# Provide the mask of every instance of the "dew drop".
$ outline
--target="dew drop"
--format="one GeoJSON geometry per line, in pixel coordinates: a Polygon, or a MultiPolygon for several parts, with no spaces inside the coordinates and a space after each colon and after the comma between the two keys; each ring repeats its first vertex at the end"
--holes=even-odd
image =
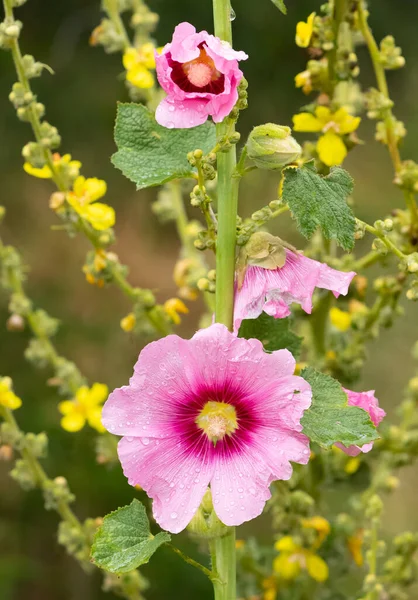
{"type": "Polygon", "coordinates": [[[174,483],[172,482],[171,482],[169,487],[172,488],[174,487],[174,483]]]}
{"type": "Polygon", "coordinates": [[[174,105],[172,105],[170,104],[168,108],[169,112],[174,112],[175,110],[175,109],[174,105]]]}
{"type": "Polygon", "coordinates": [[[150,440],[148,439],[150,438],[143,437],[145,438],[141,438],[142,444],[146,446],[148,445],[150,440]]]}
{"type": "Polygon", "coordinates": [[[242,487],[240,488],[238,488],[238,492],[240,493],[244,493],[242,492],[244,491],[242,487]]]}
{"type": "Polygon", "coordinates": [[[255,495],[256,493],[256,492],[255,488],[251,487],[249,489],[250,494],[255,495]]]}
{"type": "Polygon", "coordinates": [[[132,442],[134,439],[135,438],[128,436],[130,437],[126,437],[126,441],[128,442],[132,442]]]}
{"type": "Polygon", "coordinates": [[[185,487],[183,483],[180,483],[179,486],[180,489],[184,489],[184,487],[185,487]]]}
{"type": "Polygon", "coordinates": [[[177,519],[178,515],[176,512],[172,512],[170,516],[172,520],[173,518],[173,520],[176,519],[177,519]]]}

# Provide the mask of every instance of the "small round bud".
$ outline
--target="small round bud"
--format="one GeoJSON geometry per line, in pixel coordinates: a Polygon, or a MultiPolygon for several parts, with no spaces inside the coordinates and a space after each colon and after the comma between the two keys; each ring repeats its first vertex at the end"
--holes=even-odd
{"type": "Polygon", "coordinates": [[[203,157],[203,150],[199,149],[197,149],[193,152],[193,156],[194,158],[199,160],[200,159],[203,157]]]}
{"type": "Polygon", "coordinates": [[[12,314],[8,319],[6,323],[6,326],[9,331],[21,331],[23,330],[25,326],[25,322],[22,316],[18,314],[12,314]]]}
{"type": "Polygon", "coordinates": [[[302,150],[300,146],[291,135],[291,130],[289,127],[281,126],[271,123],[255,127],[251,132],[247,142],[247,149],[249,158],[253,160],[258,168],[271,170],[280,169],[286,165],[295,161],[301,154],[302,150]]]}
{"type": "Polygon", "coordinates": [[[210,283],[208,279],[206,278],[200,278],[197,282],[197,288],[201,291],[207,291],[209,288],[210,283]]]}

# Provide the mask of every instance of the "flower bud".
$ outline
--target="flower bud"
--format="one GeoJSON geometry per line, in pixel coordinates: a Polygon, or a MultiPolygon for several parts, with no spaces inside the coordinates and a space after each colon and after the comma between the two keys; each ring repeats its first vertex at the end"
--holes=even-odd
{"type": "Polygon", "coordinates": [[[284,126],[280,126],[272,123],[268,123],[254,128],[250,134],[247,143],[247,149],[249,158],[253,160],[258,168],[272,170],[279,169],[293,162],[300,156],[302,151],[301,147],[291,135],[291,128],[284,126]]]}

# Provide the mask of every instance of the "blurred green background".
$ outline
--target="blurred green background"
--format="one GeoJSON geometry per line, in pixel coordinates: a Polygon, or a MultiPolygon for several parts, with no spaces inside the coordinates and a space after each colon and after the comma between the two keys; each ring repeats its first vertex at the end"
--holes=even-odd
{"type": "MultiPolygon", "coordinates": [[[[58,127],[63,139],[62,150],[83,162],[83,174],[108,180],[107,200],[117,211],[117,252],[130,269],[131,283],[155,289],[160,301],[175,294],[172,271],[179,245],[173,226],[160,226],[149,207],[156,191],[138,192],[108,161],[114,149],[112,132],[117,100],[127,100],[120,55],[105,55],[101,49],[88,46],[89,33],[100,22],[99,0],[31,0],[15,13],[23,22],[22,49],[54,68],[55,77],[46,73],[33,84],[39,99],[47,105],[47,120],[58,127]]],[[[86,284],[81,269],[88,246],[84,238],[69,239],[65,233],[50,228],[58,222],[48,207],[51,183],[31,178],[22,171],[21,147],[32,138],[28,125],[18,121],[7,96],[15,79],[10,54],[0,52],[0,203],[8,209],[1,236],[19,248],[29,268],[27,288],[34,301],[63,322],[55,341],[62,353],[75,361],[91,381],[106,382],[110,388],[126,383],[141,346],[138,340],[120,330],[119,321],[131,308],[117,288],[98,289],[86,284]]],[[[56,542],[57,516],[45,512],[39,492],[23,493],[8,475],[9,463],[0,463],[0,600],[96,600],[107,597],[100,589],[99,575],[87,576],[56,542]]],[[[0,296],[0,374],[13,377],[17,393],[24,398],[24,406],[17,414],[22,428],[33,431],[47,430],[50,436],[50,455],[45,465],[50,476],[65,475],[77,497],[75,511],[81,517],[102,515],[131,500],[133,493],[118,467],[111,470],[96,465],[91,430],[71,435],[60,430],[56,393],[45,384],[49,373],[37,371],[22,359],[28,336],[6,332],[7,299],[0,296]]],[[[320,6],[320,0],[288,0],[288,17],[282,16],[269,0],[235,0],[234,47],[245,50],[250,57],[244,67],[249,84],[250,108],[243,113],[239,126],[244,136],[253,125],[268,121],[290,125],[292,115],[307,99],[293,86],[294,75],[305,68],[306,53],[294,45],[295,23],[320,6]]],[[[403,49],[408,68],[388,74],[398,117],[407,124],[409,134],[402,149],[404,158],[418,155],[418,46],[416,36],[417,0],[376,0],[371,3],[371,23],[378,39],[391,32],[403,49]]],[[[414,366],[409,351],[417,336],[417,309],[409,303],[405,317],[369,347],[370,359],[359,389],[375,389],[383,407],[392,415],[414,366]]],[[[345,164],[356,180],[355,198],[358,216],[371,222],[402,203],[402,196],[392,184],[392,169],[386,149],[373,141],[373,124],[364,122],[358,133],[368,144],[358,147],[345,164]]],[[[164,549],[143,570],[153,584],[148,599],[211,598],[211,591],[203,577],[164,549]]],[[[186,19],[200,29],[212,29],[210,0],[150,0],[150,7],[162,16],[156,36],[161,45],[170,39],[175,24],[186,19]]],[[[416,505],[417,471],[403,471],[401,488],[386,504],[385,523],[389,532],[417,527],[416,505]]],[[[247,215],[276,197],[277,176],[251,175],[242,191],[241,214],[247,215]]],[[[369,86],[374,81],[366,51],[360,49],[361,81],[369,86]]],[[[299,245],[303,244],[286,216],[276,229],[299,245]]],[[[201,307],[197,302],[181,331],[187,336],[195,329],[201,307]]],[[[257,534],[270,540],[268,518],[257,522],[257,534]]],[[[238,535],[244,537],[254,531],[254,523],[243,527],[238,535]]],[[[190,542],[184,534],[177,542],[186,549],[190,542]]]]}

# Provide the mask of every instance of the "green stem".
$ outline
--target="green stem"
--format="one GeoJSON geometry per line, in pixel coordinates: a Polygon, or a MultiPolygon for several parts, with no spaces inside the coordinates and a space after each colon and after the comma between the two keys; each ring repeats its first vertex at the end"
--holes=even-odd
{"type": "Polygon", "coordinates": [[[212,561],[212,569],[217,575],[219,579],[212,579],[214,588],[215,600],[236,600],[236,572],[235,549],[235,528],[231,527],[225,536],[217,538],[210,542],[210,546],[212,561]]]}
{"type": "MultiPolygon", "coordinates": [[[[43,489],[51,482],[38,460],[27,445],[23,444],[22,446],[19,446],[19,452],[29,467],[38,486],[43,489]]],[[[71,509],[67,501],[63,500],[57,501],[56,511],[62,519],[70,524],[79,530],[87,545],[89,544],[84,532],[83,526],[71,509]]],[[[8,408],[0,407],[1,413],[0,413],[5,422],[10,426],[17,435],[21,435],[21,431],[15,419],[13,414],[8,408]]]]}
{"type": "Polygon", "coordinates": [[[112,21],[116,31],[121,37],[123,40],[124,48],[126,49],[132,46],[120,14],[118,0],[104,0],[103,5],[106,12],[110,20],[112,21]]]}
{"type": "MultiPolygon", "coordinates": [[[[239,178],[233,177],[236,167],[236,147],[234,143],[227,152],[220,152],[217,159],[218,171],[218,232],[216,254],[216,289],[215,310],[216,322],[225,324],[232,332],[233,328],[234,294],[236,230],[239,178]]],[[[218,574],[221,581],[213,581],[215,600],[236,600],[236,563],[235,528],[231,527],[226,535],[211,542],[212,568],[218,574]]],[[[232,45],[231,12],[231,5],[230,0],[213,0],[213,7],[215,35],[232,45]]],[[[233,134],[234,127],[227,119],[216,127],[218,139],[227,134],[233,134]]]]}
{"type": "Polygon", "coordinates": [[[360,224],[364,226],[365,230],[373,235],[383,241],[383,242],[390,252],[391,252],[401,259],[405,259],[407,256],[400,250],[397,247],[389,238],[374,227],[370,225],[359,219],[357,220],[360,224]]]}
{"type": "Polygon", "coordinates": [[[185,562],[198,569],[206,575],[211,581],[216,579],[216,574],[197,561],[196,561],[184,553],[178,548],[169,542],[167,545],[172,551],[180,556],[185,562]]]}
{"type": "MultiPolygon", "coordinates": [[[[218,153],[218,234],[216,254],[216,294],[215,309],[216,321],[225,324],[232,332],[233,324],[234,289],[235,265],[236,227],[239,179],[233,177],[236,166],[236,148],[233,144],[229,151],[218,153]]],[[[232,36],[230,16],[231,7],[230,0],[213,0],[213,5],[215,33],[218,37],[232,44],[232,36]]],[[[226,120],[216,126],[217,136],[219,138],[225,135],[229,129],[232,134],[234,130],[226,120]]]]}
{"type": "Polygon", "coordinates": [[[319,301],[309,321],[312,329],[312,341],[317,359],[321,359],[326,355],[327,347],[328,319],[333,297],[330,292],[326,292],[322,298],[319,301]]]}
{"type": "Polygon", "coordinates": [[[334,0],[333,21],[334,43],[333,47],[328,56],[328,66],[330,85],[330,92],[332,94],[337,83],[336,68],[338,53],[338,40],[341,23],[342,23],[345,17],[347,9],[347,0],[334,0]]]}
{"type": "MultiPolygon", "coordinates": [[[[367,20],[367,13],[364,5],[363,0],[359,0],[358,5],[359,26],[367,45],[375,74],[379,90],[386,99],[390,100],[390,96],[384,67],[380,59],[380,51],[367,20]]],[[[395,174],[399,173],[402,167],[402,162],[394,127],[394,116],[390,107],[384,109],[384,121],[386,132],[387,144],[394,168],[395,174]]],[[[415,196],[406,190],[403,190],[405,201],[411,216],[411,222],[414,227],[418,229],[418,210],[415,199],[415,196]]]]}

